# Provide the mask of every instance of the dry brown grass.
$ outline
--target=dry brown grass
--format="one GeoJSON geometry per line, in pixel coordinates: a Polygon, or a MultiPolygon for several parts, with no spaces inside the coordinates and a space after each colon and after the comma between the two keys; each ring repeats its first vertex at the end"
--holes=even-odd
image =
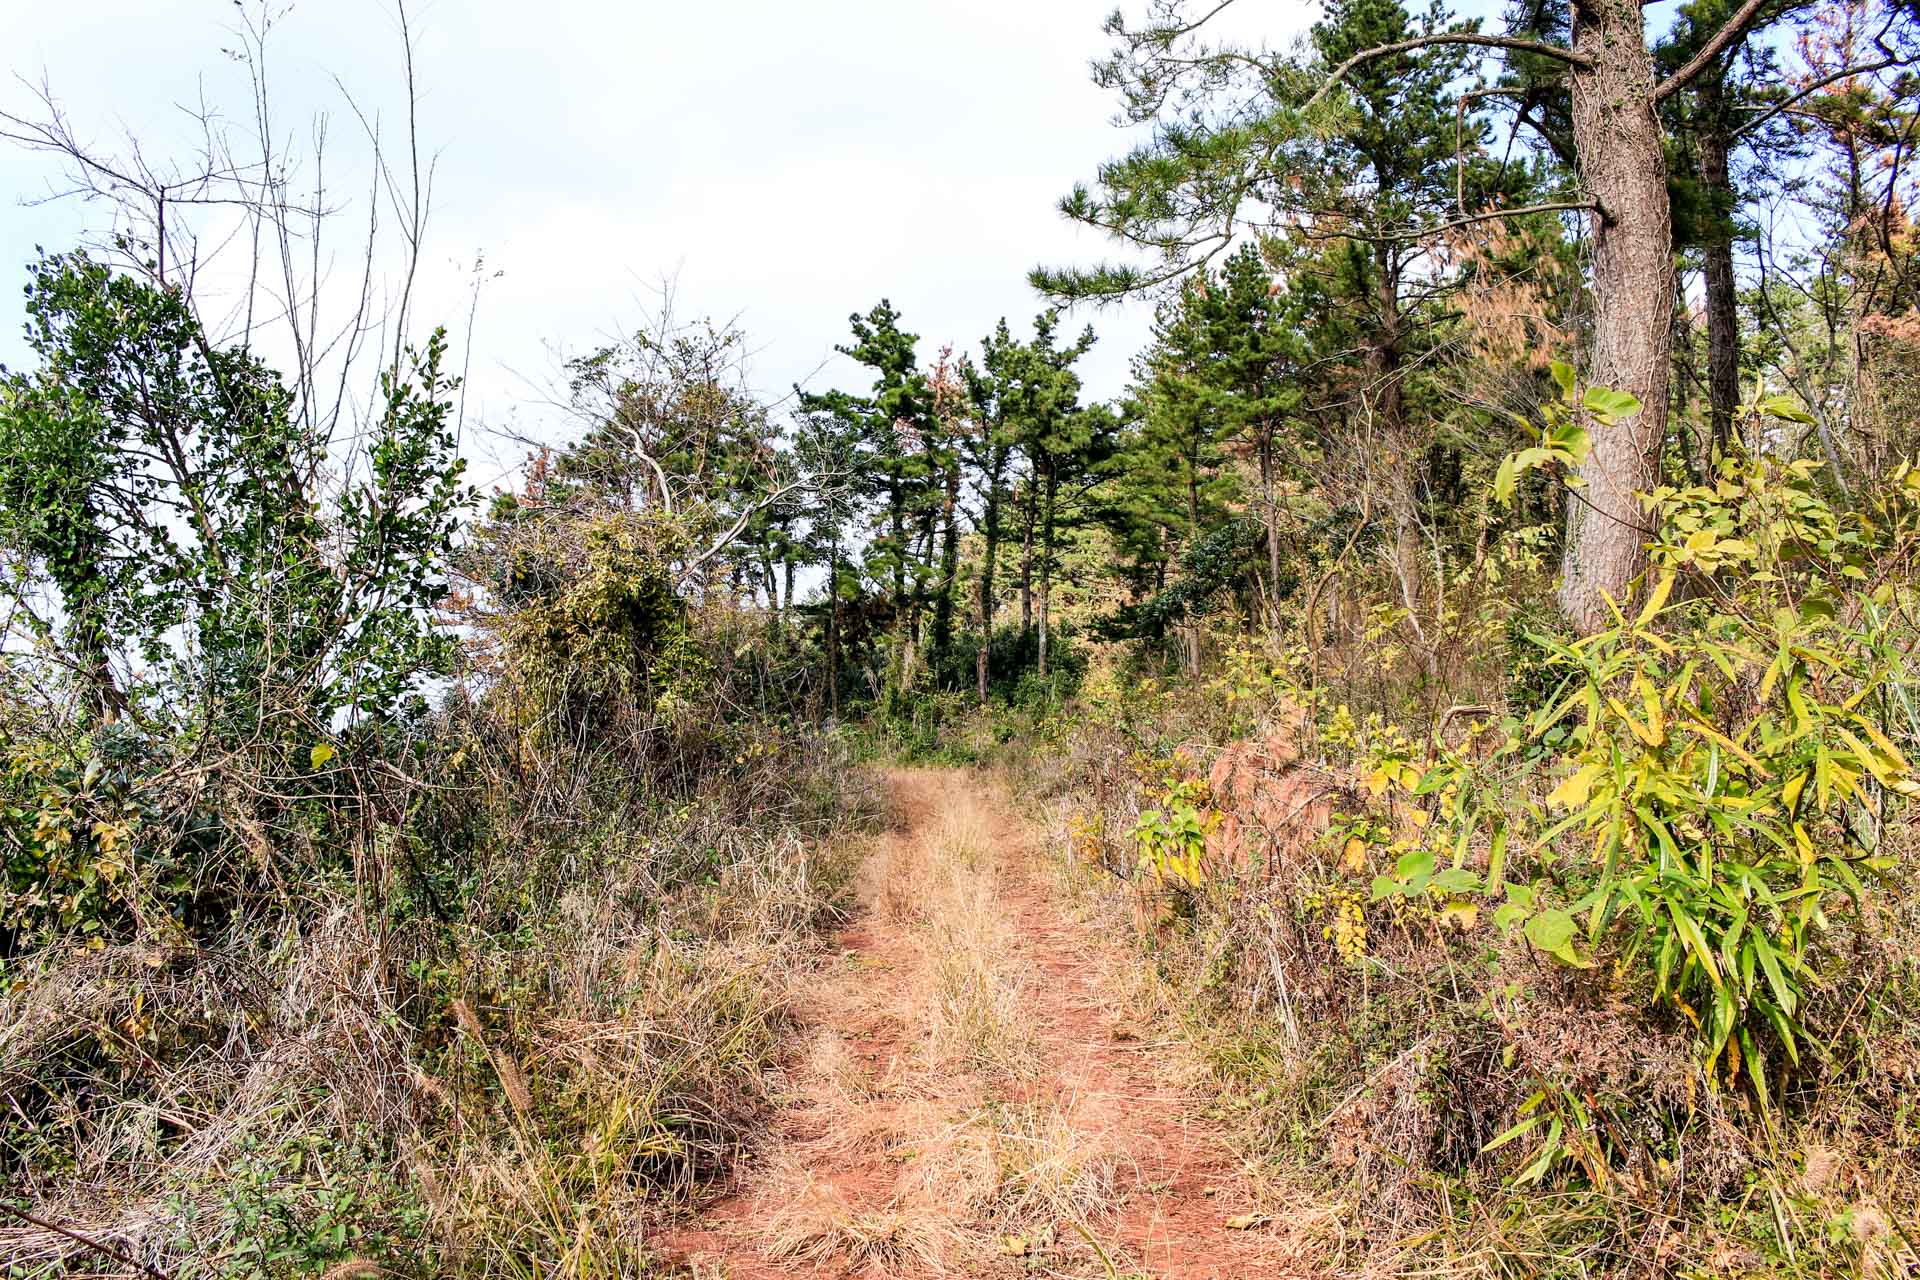
{"type": "Polygon", "coordinates": [[[953,774],[905,774],[900,779],[911,825],[880,843],[863,865],[862,891],[870,916],[854,926],[865,946],[832,980],[808,992],[809,1015],[819,1022],[793,1072],[796,1122],[803,1132],[776,1155],[756,1182],[748,1223],[734,1234],[761,1255],[800,1265],[826,1264],[879,1275],[979,1272],[1005,1260],[1004,1238],[1075,1239],[1072,1224],[1105,1222],[1121,1199],[1123,1160],[1069,1100],[1048,1096],[1049,1051],[1033,1018],[1039,974],[1007,911],[1007,860],[1013,851],[999,846],[995,816],[970,779],[953,774]]]}
{"type": "Polygon", "coordinates": [[[768,1208],[756,1232],[768,1256],[806,1264],[839,1261],[851,1270],[872,1267],[887,1275],[907,1266],[938,1270],[942,1267],[940,1212],[930,1203],[890,1201],[880,1206],[858,1203],[847,1191],[789,1160],[772,1170],[760,1200],[768,1208]]]}
{"type": "Polygon", "coordinates": [[[1038,1043],[1026,1012],[1033,976],[1028,962],[1005,917],[1003,875],[992,825],[980,797],[971,788],[945,781],[938,818],[907,871],[921,925],[924,993],[912,1002],[923,1012],[928,1050],[935,1058],[1010,1077],[1028,1075],[1038,1062],[1038,1043]]]}
{"type": "MultiPolygon", "coordinates": [[[[379,1266],[391,1274],[516,1274],[536,1259],[582,1277],[638,1275],[650,1266],[643,1243],[652,1224],[733,1163],[766,1112],[773,1068],[792,1025],[793,991],[823,958],[819,927],[840,917],[863,839],[848,833],[863,813],[859,775],[835,771],[833,824],[806,841],[775,815],[743,822],[729,792],[635,831],[600,813],[547,846],[517,844],[483,852],[467,918],[445,924],[373,920],[348,891],[317,880],[295,913],[234,926],[216,944],[187,948],[154,941],[52,952],[0,989],[0,1088],[13,1138],[58,1145],[63,1162],[8,1150],[5,1162],[23,1174],[10,1188],[47,1219],[172,1272],[230,1253],[261,1212],[294,1236],[340,1203],[386,1237],[384,1248],[317,1252],[314,1268],[379,1266]],[[707,868],[698,882],[676,870],[693,855],[707,868]],[[503,917],[518,923],[517,936],[493,932],[503,917]]],[[[97,1266],[101,1260],[66,1234],[0,1220],[0,1271],[97,1266]]],[[[807,779],[788,764],[788,786],[807,779]]]]}
{"type": "MultiPolygon", "coordinates": [[[[1084,1122],[1070,1104],[1046,1101],[992,1105],[956,1135],[947,1165],[960,1171],[958,1177],[929,1177],[934,1186],[964,1186],[974,1222],[996,1230],[1018,1230],[1104,1222],[1121,1200],[1121,1171],[1127,1162],[1094,1127],[1084,1122]]],[[[938,1163],[930,1161],[925,1172],[938,1171],[938,1163]]]]}

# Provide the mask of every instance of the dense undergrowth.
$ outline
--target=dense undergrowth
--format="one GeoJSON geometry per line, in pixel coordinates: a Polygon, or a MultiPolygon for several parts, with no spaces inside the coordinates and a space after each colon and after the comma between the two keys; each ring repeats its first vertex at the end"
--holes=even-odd
{"type": "Polygon", "coordinates": [[[1726,464],[1714,483],[1648,499],[1661,530],[1647,589],[1612,628],[1574,643],[1514,618],[1527,660],[1489,664],[1500,676],[1456,682],[1449,706],[1423,709],[1418,685],[1378,681],[1380,646],[1308,659],[1288,638],[1217,634],[1218,676],[1204,683],[1154,681],[1112,654],[1065,712],[976,722],[952,750],[997,763],[1048,813],[1085,889],[1131,925],[1165,996],[1209,1055],[1248,1154],[1337,1210],[1345,1233],[1324,1243],[1329,1263],[1391,1274],[1905,1275],[1920,1256],[1920,972],[1914,769],[1914,478],[1904,471],[1845,514],[1820,497],[1808,466],[1726,464]]]}
{"type": "MultiPolygon", "coordinates": [[[[512,736],[484,703],[421,726],[421,783],[395,820],[374,826],[362,868],[317,875],[276,851],[245,871],[264,880],[257,905],[191,929],[159,911],[159,887],[135,873],[112,876],[87,920],[11,949],[0,1007],[5,1179],[51,1227],[0,1226],[0,1250],[15,1275],[61,1275],[103,1264],[80,1236],[174,1275],[299,1275],[356,1257],[398,1274],[543,1274],[562,1262],[576,1274],[630,1274],[642,1264],[644,1228],[728,1167],[753,1125],[788,1015],[788,982],[816,952],[817,929],[840,911],[856,834],[875,803],[840,746],[810,734],[709,741],[697,782],[677,786],[655,762],[599,750],[532,772],[511,766],[512,736]],[[161,923],[134,923],[143,898],[161,923]],[[126,902],[124,925],[104,918],[126,902]]],[[[694,745],[665,724],[657,729],[675,748],[694,745]]],[[[148,825],[142,843],[175,835],[148,825]]]]}
{"type": "MultiPolygon", "coordinates": [[[[9,1213],[0,1226],[0,1259],[13,1277],[132,1272],[192,1276],[641,1274],[652,1228],[725,1173],[753,1134],[790,1018],[790,986],[820,952],[820,929],[841,918],[860,840],[878,816],[877,794],[848,737],[814,727],[767,693],[782,637],[775,622],[685,597],[671,567],[690,528],[584,502],[499,510],[463,549],[442,546],[464,589],[438,601],[461,638],[446,668],[402,667],[397,688],[440,676],[435,709],[411,694],[360,718],[316,715],[312,683],[291,681],[206,707],[194,675],[237,654],[210,641],[181,650],[182,675],[162,671],[127,691],[125,715],[99,719],[23,686],[3,702],[5,881],[0,886],[0,1164],[9,1213]]],[[[394,618],[396,630],[428,625],[416,612],[394,618]]]]}
{"type": "MultiPolygon", "coordinates": [[[[413,297],[432,189],[403,2],[408,145],[374,152],[352,180],[274,142],[266,41],[283,9],[246,0],[222,53],[246,87],[241,109],[202,107],[203,154],[169,165],[88,145],[51,92],[0,127],[106,215],[94,244],[28,266],[23,369],[0,369],[0,1267],[9,1277],[638,1276],[661,1270],[646,1241],[752,1145],[827,927],[842,919],[885,759],[997,767],[1049,817],[1079,881],[1216,1068],[1221,1114],[1278,1198],[1234,1229],[1298,1227],[1336,1274],[1910,1276],[1920,1264],[1920,676],[1920,472],[1920,245],[1911,172],[1919,9],[1885,0],[1680,5],[1516,4],[1503,37],[1391,0],[1324,0],[1301,45],[1235,45],[1183,0],[1113,15],[1097,75],[1141,143],[1061,206],[1125,246],[1114,266],[1033,272],[1050,309],[929,361],[891,301],[850,316],[844,355],[864,386],[756,390],[738,328],[662,314],[571,351],[493,443],[531,450],[481,515],[456,347],[413,297]],[[1099,401],[1058,304],[1148,294],[1158,305],[1124,391],[1099,401]],[[369,191],[345,257],[321,246],[332,189],[369,191]]],[[[791,1169],[800,1213],[767,1215],[777,1256],[933,1266],[1088,1215],[1122,1192],[1117,1167],[1046,1110],[1011,1108],[953,1130],[917,1194],[874,1215],[791,1169]]],[[[977,813],[889,868],[934,1058],[990,1083],[1040,1075],[988,820],[977,813]]],[[[844,1128],[875,1109],[845,1060],[844,1128]]],[[[475,257],[466,345],[488,275],[475,257]]]]}
{"type": "MultiPolygon", "coordinates": [[[[645,726],[673,767],[630,743],[515,766],[516,731],[489,696],[420,725],[411,760],[423,779],[352,861],[318,874],[276,846],[226,872],[254,882],[248,907],[184,925],[146,870],[87,870],[106,881],[74,928],[48,929],[9,948],[0,1012],[5,1178],[48,1224],[0,1226],[0,1251],[16,1275],[58,1275],[102,1264],[101,1245],[174,1275],[300,1275],[354,1257],[402,1274],[627,1274],[642,1264],[644,1228],[730,1166],[765,1100],[765,1079],[788,1021],[788,981],[815,955],[817,930],[841,909],[857,831],[873,816],[874,797],[840,745],[812,734],[690,731],[665,722],[645,726]]],[[[147,823],[134,846],[180,839],[179,827],[147,823]]],[[[80,788],[69,821],[84,832],[93,795],[80,788]]]]}

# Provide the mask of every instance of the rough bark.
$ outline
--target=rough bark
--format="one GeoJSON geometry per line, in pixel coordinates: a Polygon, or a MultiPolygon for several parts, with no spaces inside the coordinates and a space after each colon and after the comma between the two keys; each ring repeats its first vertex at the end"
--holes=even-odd
{"type": "Polygon", "coordinates": [[[89,623],[84,623],[76,628],[82,653],[81,669],[85,672],[88,706],[101,723],[116,723],[130,714],[130,702],[118,684],[107,649],[104,629],[89,623]]]}
{"type": "Polygon", "coordinates": [[[1571,622],[1584,633],[1600,629],[1610,620],[1607,597],[1620,601],[1646,566],[1646,534],[1636,492],[1651,488],[1668,415],[1672,330],[1671,218],[1661,129],[1654,112],[1654,62],[1645,40],[1640,0],[1575,0],[1572,48],[1586,60],[1569,74],[1573,126],[1584,185],[1599,207],[1593,225],[1592,278],[1594,329],[1586,381],[1633,394],[1643,406],[1637,415],[1593,430],[1591,453],[1580,471],[1586,485],[1571,496],[1559,602],[1571,622]]]}

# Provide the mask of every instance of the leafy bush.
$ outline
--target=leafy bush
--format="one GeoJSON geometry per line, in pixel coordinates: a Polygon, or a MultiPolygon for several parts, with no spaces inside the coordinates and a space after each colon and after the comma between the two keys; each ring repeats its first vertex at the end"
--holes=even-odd
{"type": "Polygon", "coordinates": [[[81,253],[43,257],[27,289],[28,343],[41,363],[33,373],[0,373],[0,540],[35,571],[6,579],[5,592],[35,633],[51,670],[64,670],[96,712],[178,720],[225,743],[265,736],[311,742],[343,716],[383,716],[426,678],[449,673],[454,647],[428,616],[447,594],[446,560],[469,497],[454,437],[444,334],[437,332],[407,366],[384,371],[362,466],[331,493],[324,487],[331,441],[325,430],[294,413],[295,398],[279,376],[245,348],[213,345],[183,294],[114,271],[81,253]],[[47,585],[58,595],[57,621],[40,595],[47,585]]]}
{"type": "Polygon", "coordinates": [[[1646,504],[1659,529],[1653,583],[1632,617],[1573,643],[1537,638],[1563,682],[1555,697],[1520,723],[1487,763],[1449,751],[1410,788],[1415,796],[1432,796],[1452,838],[1453,869],[1425,877],[1418,888],[1460,893],[1512,893],[1496,920],[1524,927],[1535,945],[1581,967],[1604,941],[1644,984],[1645,997],[1677,1010],[1697,1030],[1700,1060],[1769,1098],[1769,1078],[1800,1064],[1808,1033],[1799,1018],[1812,982],[1815,937],[1842,902],[1861,913],[1874,877],[1893,868],[1880,842],[1888,800],[1920,795],[1920,780],[1887,729],[1905,723],[1902,649],[1910,642],[1911,560],[1920,541],[1920,476],[1904,468],[1892,477],[1872,511],[1837,512],[1818,491],[1813,464],[1727,459],[1714,485],[1653,492],[1646,504]],[[1578,849],[1571,863],[1538,868],[1574,898],[1565,908],[1547,908],[1533,886],[1509,887],[1521,850],[1578,849]],[[1544,803],[1517,808],[1504,798],[1541,773],[1554,781],[1544,803]],[[1470,837],[1483,830],[1493,850],[1484,877],[1460,865],[1470,837]]]}

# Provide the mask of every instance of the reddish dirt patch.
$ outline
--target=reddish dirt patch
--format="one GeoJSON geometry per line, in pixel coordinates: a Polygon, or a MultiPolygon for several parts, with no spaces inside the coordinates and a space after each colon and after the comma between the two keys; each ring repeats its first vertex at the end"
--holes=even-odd
{"type": "Polygon", "coordinates": [[[1204,1100],[1177,1082],[1185,1047],[1163,1028],[1129,1007],[1113,977],[1129,959],[1121,942],[1086,926],[1066,904],[1031,831],[970,778],[929,771],[900,771],[891,776],[898,822],[875,862],[895,870],[869,887],[862,912],[839,937],[843,956],[802,999],[802,1020],[840,1066],[823,1072],[819,1050],[798,1053],[788,1072],[788,1103],[773,1119],[766,1148],[733,1191],[655,1245],[697,1275],[746,1280],[798,1277],[977,1275],[1106,1275],[1106,1267],[1064,1223],[1052,1244],[1022,1256],[993,1257],[991,1224],[980,1224],[973,1247],[950,1251],[956,1223],[945,1222],[914,1250],[795,1259],[768,1256],[766,1222],[799,1176],[806,1188],[866,1223],[900,1221],[910,1229],[919,1206],[936,1218],[943,1205],[914,1197],[905,1171],[934,1117],[986,1097],[1057,1106],[1115,1158],[1112,1202],[1086,1227],[1123,1277],[1188,1280],[1308,1274],[1284,1239],[1262,1228],[1232,1230],[1226,1223],[1261,1210],[1219,1127],[1201,1115],[1204,1100]],[[1042,1065],[1019,1078],[968,1079],[931,1062],[920,1048],[923,949],[912,922],[913,859],[894,856],[931,837],[943,805],[960,802],[984,808],[999,862],[1000,901],[1027,980],[1021,989],[1042,1065]],[[855,1098],[831,1082],[841,1077],[861,1081],[855,1098]]]}

